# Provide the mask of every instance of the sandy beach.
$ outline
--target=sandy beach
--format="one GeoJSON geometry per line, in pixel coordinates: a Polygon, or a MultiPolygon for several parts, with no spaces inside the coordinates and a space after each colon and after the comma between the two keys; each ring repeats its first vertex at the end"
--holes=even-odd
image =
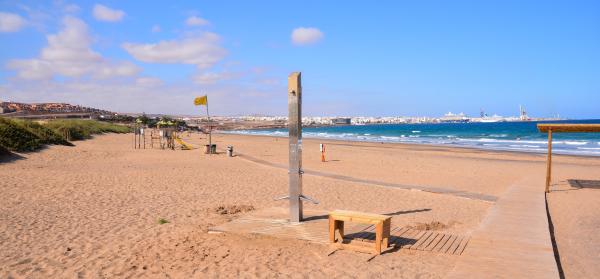
{"type": "MultiPolygon", "coordinates": [[[[286,201],[272,201],[287,192],[287,138],[213,134],[221,154],[207,156],[199,149],[189,151],[152,149],[136,150],[132,149],[132,136],[107,134],[76,143],[76,147],[52,146],[39,152],[20,155],[0,162],[0,189],[4,195],[0,207],[0,278],[122,278],[199,278],[334,277],[443,278],[453,268],[460,256],[404,250],[384,254],[367,263],[360,253],[342,250],[328,257],[329,246],[255,235],[209,234],[208,227],[225,223],[252,210],[287,206],[286,201]],[[227,145],[233,145],[238,156],[231,158],[222,153],[227,145]],[[168,222],[160,225],[158,219],[168,222]]],[[[305,208],[323,210],[343,209],[379,213],[393,213],[392,224],[400,226],[415,226],[440,222],[439,231],[467,235],[476,230],[495,200],[502,196],[509,186],[524,177],[537,176],[542,183],[545,177],[545,155],[502,152],[432,146],[328,141],[303,139],[304,193],[320,201],[318,205],[307,204],[305,208]],[[318,144],[326,143],[328,161],[322,164],[318,144]]],[[[586,278],[600,273],[594,264],[600,247],[597,234],[591,233],[598,230],[598,190],[572,187],[567,179],[599,180],[600,158],[555,156],[554,191],[548,196],[551,215],[562,265],[567,278],[586,278]]],[[[197,146],[206,142],[204,136],[194,134],[185,140],[197,146]]]]}

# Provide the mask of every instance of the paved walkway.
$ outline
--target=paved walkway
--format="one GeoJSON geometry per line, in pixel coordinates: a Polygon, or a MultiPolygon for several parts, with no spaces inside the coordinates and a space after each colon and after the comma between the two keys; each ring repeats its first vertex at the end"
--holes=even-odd
{"type": "MultiPolygon", "coordinates": [[[[445,194],[465,198],[490,202],[494,202],[498,199],[496,196],[451,189],[447,187],[424,186],[400,184],[352,177],[343,175],[311,170],[304,170],[304,174],[330,178],[340,180],[351,182],[367,184],[409,190],[416,190],[440,194],[445,194]]],[[[273,167],[287,170],[288,169],[287,165],[275,163],[264,160],[248,155],[237,152],[237,156],[252,162],[273,167]]]]}
{"type": "Polygon", "coordinates": [[[505,194],[499,198],[479,227],[473,234],[469,243],[456,266],[447,278],[559,278],[559,274],[553,251],[547,217],[543,177],[530,177],[522,180],[509,188],[505,194]]]}

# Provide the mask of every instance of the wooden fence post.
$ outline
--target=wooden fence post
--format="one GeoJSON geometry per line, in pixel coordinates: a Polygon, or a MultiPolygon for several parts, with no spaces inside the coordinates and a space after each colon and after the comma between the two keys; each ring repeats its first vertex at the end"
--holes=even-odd
{"type": "Polygon", "coordinates": [[[550,191],[551,173],[552,157],[552,129],[548,129],[548,145],[547,164],[546,183],[545,193],[549,193],[550,191]]]}

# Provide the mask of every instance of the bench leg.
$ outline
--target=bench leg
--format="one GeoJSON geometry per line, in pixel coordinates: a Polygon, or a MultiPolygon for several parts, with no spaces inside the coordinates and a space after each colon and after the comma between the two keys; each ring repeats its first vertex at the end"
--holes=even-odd
{"type": "Polygon", "coordinates": [[[383,226],[383,248],[386,249],[389,247],[389,240],[390,236],[391,224],[390,220],[385,220],[383,226]]]}
{"type": "Polygon", "coordinates": [[[329,242],[331,243],[335,243],[335,220],[331,217],[329,217],[329,242]]]}
{"type": "Polygon", "coordinates": [[[381,249],[383,233],[383,222],[381,222],[376,225],[376,233],[375,246],[375,250],[376,254],[381,254],[381,249]]]}

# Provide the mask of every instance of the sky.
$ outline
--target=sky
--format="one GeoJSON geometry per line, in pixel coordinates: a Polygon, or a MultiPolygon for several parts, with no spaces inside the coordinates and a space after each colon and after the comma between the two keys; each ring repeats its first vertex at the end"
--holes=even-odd
{"type": "Polygon", "coordinates": [[[194,96],[208,95],[210,113],[214,115],[287,115],[287,76],[294,71],[302,71],[303,113],[308,116],[441,116],[449,111],[478,117],[481,108],[489,115],[518,116],[519,105],[524,105],[531,117],[600,118],[600,1],[279,1],[0,1],[0,99],[21,102],[65,102],[121,112],[139,112],[184,115],[203,115],[206,108],[193,106],[194,96]]]}

